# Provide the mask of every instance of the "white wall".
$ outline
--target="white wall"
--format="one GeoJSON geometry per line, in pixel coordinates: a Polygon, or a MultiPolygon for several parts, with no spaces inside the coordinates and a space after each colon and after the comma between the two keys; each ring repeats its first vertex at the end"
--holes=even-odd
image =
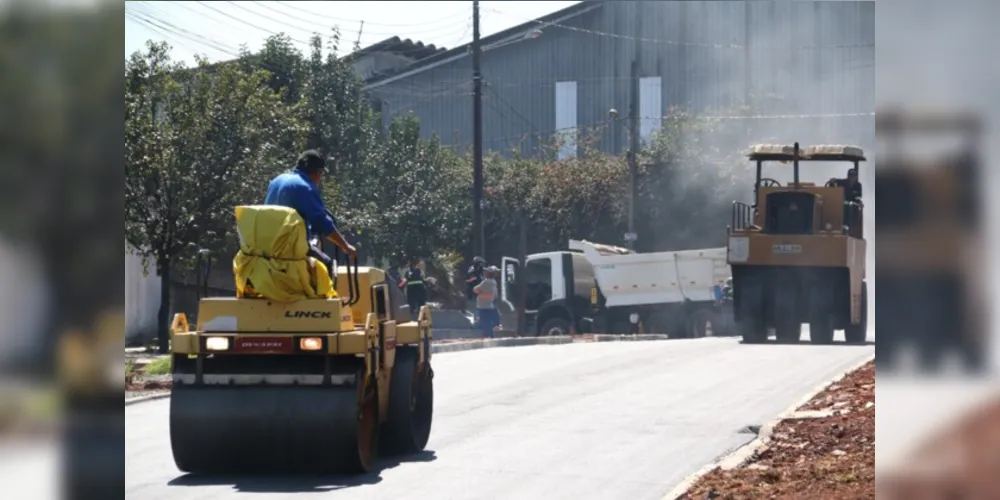
{"type": "Polygon", "coordinates": [[[148,275],[144,274],[142,258],[132,252],[132,248],[126,244],[125,259],[125,274],[126,342],[155,338],[157,327],[156,321],[160,302],[160,281],[151,262],[148,275]]]}
{"type": "Polygon", "coordinates": [[[563,144],[558,153],[558,160],[577,157],[577,108],[578,104],[577,97],[577,82],[573,81],[564,82],[556,82],[555,89],[555,128],[562,139],[563,144]]]}
{"type": "Polygon", "coordinates": [[[641,140],[644,144],[651,140],[653,134],[662,127],[662,118],[663,114],[662,99],[662,79],[658,76],[640,78],[639,85],[639,112],[640,122],[639,131],[641,140]]]}
{"type": "Polygon", "coordinates": [[[5,322],[0,331],[0,365],[5,367],[27,357],[38,356],[44,347],[44,330],[49,317],[60,312],[50,307],[51,291],[48,284],[44,263],[39,260],[37,251],[0,238],[0,317],[5,322]]]}

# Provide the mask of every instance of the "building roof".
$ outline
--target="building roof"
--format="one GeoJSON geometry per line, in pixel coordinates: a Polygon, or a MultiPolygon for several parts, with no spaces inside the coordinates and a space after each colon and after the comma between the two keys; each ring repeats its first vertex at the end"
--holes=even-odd
{"type": "Polygon", "coordinates": [[[400,39],[397,35],[354,52],[346,56],[345,59],[350,60],[356,59],[372,53],[381,52],[386,52],[405,56],[417,60],[421,60],[436,54],[448,51],[445,47],[437,47],[432,44],[426,45],[419,41],[414,41],[410,39],[400,39]]]}
{"type": "MultiPolygon", "coordinates": [[[[558,23],[583,14],[603,5],[605,0],[583,0],[573,5],[534,20],[529,21],[480,39],[480,46],[488,46],[523,34],[527,31],[538,28],[550,23],[558,23]]],[[[471,42],[448,50],[440,50],[409,65],[370,77],[366,82],[366,87],[377,86],[402,74],[418,72],[422,69],[427,69],[435,63],[471,53],[471,42]]],[[[358,52],[368,51],[372,46],[358,52]]]]}

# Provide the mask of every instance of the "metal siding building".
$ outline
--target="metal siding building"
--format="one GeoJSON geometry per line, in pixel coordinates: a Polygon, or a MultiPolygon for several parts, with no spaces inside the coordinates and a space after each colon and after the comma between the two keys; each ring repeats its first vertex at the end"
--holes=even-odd
{"type": "MultiPolygon", "coordinates": [[[[539,142],[549,141],[557,130],[556,82],[576,82],[576,125],[600,128],[600,149],[619,153],[628,147],[623,123],[615,126],[607,111],[614,107],[624,123],[630,111],[632,61],[638,55],[639,77],[659,77],[659,99],[642,97],[641,120],[655,123],[674,106],[700,112],[731,112],[752,94],[752,109],[758,115],[795,115],[754,120],[767,123],[768,135],[800,134],[792,140],[867,143],[874,138],[873,114],[875,89],[874,2],[727,1],[602,2],[588,1],[482,39],[484,149],[498,151],[518,150],[527,155],[537,154],[539,142]],[[525,36],[540,29],[540,37],[525,36]],[[858,116],[816,117],[830,114],[858,116]]],[[[368,89],[381,107],[386,125],[395,116],[412,111],[420,120],[425,137],[436,133],[444,144],[462,148],[472,147],[472,110],[471,55],[467,45],[422,59],[393,73],[369,79],[368,89]]],[[[650,92],[657,87],[655,79],[648,79],[640,86],[650,92]]]]}

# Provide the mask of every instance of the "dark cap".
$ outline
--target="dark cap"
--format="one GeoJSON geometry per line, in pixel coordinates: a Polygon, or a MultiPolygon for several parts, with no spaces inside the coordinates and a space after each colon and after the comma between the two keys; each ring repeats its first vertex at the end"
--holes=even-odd
{"type": "Polygon", "coordinates": [[[849,177],[850,176],[853,175],[857,175],[858,173],[857,169],[853,168],[850,168],[847,173],[849,177]]]}
{"type": "Polygon", "coordinates": [[[323,157],[315,150],[309,150],[302,153],[297,160],[296,168],[305,172],[326,171],[326,163],[323,157]]]}

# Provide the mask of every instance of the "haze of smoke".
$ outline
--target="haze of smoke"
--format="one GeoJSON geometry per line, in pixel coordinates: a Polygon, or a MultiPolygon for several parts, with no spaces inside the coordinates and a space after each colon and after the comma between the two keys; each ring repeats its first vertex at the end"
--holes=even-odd
{"type": "MultiPolygon", "coordinates": [[[[800,144],[804,147],[813,144],[850,144],[865,149],[869,161],[861,165],[861,177],[864,187],[866,237],[869,245],[867,262],[869,289],[874,307],[874,228],[875,214],[874,185],[875,146],[874,118],[875,104],[875,2],[776,2],[769,10],[767,5],[754,6],[750,45],[752,105],[749,114],[759,118],[725,120],[711,133],[692,133],[685,137],[684,143],[699,149],[719,152],[714,167],[735,174],[735,185],[718,187],[719,177],[698,175],[704,165],[681,165],[677,178],[685,190],[711,192],[712,202],[728,206],[734,199],[749,202],[752,197],[753,166],[743,155],[749,145],[759,143],[800,144]],[[855,115],[836,117],[817,117],[813,115],[855,115]],[[814,48],[818,45],[839,47],[814,48]]],[[[694,53],[687,64],[695,64],[694,73],[712,77],[693,83],[699,96],[711,95],[723,102],[738,104],[745,102],[746,78],[742,61],[744,51],[690,48],[694,53]]],[[[804,164],[800,180],[821,185],[833,177],[844,177],[850,165],[842,163],[804,164]]],[[[732,38],[731,23],[698,27],[699,37],[710,40],[726,40],[732,38]]],[[[765,167],[764,176],[789,183],[793,177],[791,165],[773,164],[765,167]]]]}

